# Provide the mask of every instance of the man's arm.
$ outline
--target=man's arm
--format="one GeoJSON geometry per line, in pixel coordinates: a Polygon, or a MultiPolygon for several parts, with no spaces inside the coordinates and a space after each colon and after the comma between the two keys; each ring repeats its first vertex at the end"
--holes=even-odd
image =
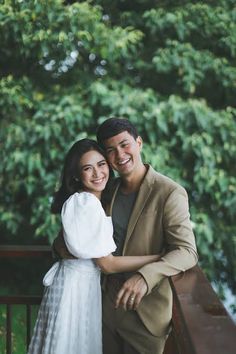
{"type": "Polygon", "coordinates": [[[163,278],[172,276],[191,268],[196,264],[198,259],[194,235],[192,229],[189,214],[188,199],[186,191],[182,187],[178,187],[170,194],[164,206],[163,215],[163,222],[165,242],[167,250],[161,259],[157,262],[151,263],[146,265],[139,270],[137,274],[128,279],[123,285],[117,296],[116,307],[121,306],[125,308],[134,309],[138,306],[144,295],[151,293],[152,289],[160,283],[163,278]],[[134,299],[131,304],[130,299],[134,299]]]}
{"type": "Polygon", "coordinates": [[[58,235],[55,239],[52,246],[52,251],[56,258],[63,259],[70,259],[75,258],[67,249],[64,239],[62,230],[61,229],[58,235]]]}
{"type": "Polygon", "coordinates": [[[143,267],[139,271],[146,281],[148,286],[148,290],[147,295],[151,292],[153,288],[161,282],[163,278],[176,275],[181,272],[184,272],[196,265],[198,258],[196,247],[195,238],[192,229],[189,212],[188,197],[186,192],[182,187],[178,187],[168,197],[164,206],[163,217],[163,225],[166,248],[166,252],[157,264],[152,264],[143,267]]]}

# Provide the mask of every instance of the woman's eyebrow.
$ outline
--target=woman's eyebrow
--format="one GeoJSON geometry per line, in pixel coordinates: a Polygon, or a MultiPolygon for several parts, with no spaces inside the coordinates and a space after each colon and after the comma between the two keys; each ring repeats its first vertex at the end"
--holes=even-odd
{"type": "Polygon", "coordinates": [[[84,164],[86,165],[82,165],[81,168],[88,167],[92,167],[92,164],[84,164]]]}
{"type": "MultiPolygon", "coordinates": [[[[91,167],[94,165],[90,164],[84,164],[86,165],[82,165],[81,168],[87,167],[91,167]]],[[[97,164],[102,162],[106,162],[106,161],[105,157],[104,159],[100,160],[97,162],[95,163],[97,164]]]]}

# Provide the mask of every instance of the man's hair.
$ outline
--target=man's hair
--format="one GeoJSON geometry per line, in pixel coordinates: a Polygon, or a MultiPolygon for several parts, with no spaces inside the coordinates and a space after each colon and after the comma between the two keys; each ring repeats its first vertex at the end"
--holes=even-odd
{"type": "Polygon", "coordinates": [[[138,133],[135,126],[127,119],[119,117],[111,117],[113,118],[109,118],[102,123],[98,128],[97,133],[97,140],[98,144],[102,147],[104,147],[104,141],[108,139],[125,131],[127,131],[136,140],[138,136],[138,133]]]}

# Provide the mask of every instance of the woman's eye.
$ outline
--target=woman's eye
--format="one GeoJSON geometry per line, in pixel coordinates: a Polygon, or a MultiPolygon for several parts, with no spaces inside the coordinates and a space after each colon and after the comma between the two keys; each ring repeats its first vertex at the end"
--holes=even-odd
{"type": "Polygon", "coordinates": [[[99,164],[98,167],[102,168],[107,165],[104,163],[103,164],[99,164]]]}

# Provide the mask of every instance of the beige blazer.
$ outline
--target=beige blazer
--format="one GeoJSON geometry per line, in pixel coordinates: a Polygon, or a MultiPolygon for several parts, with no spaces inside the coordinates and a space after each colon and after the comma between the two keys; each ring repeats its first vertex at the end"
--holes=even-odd
{"type": "MultiPolygon", "coordinates": [[[[198,259],[197,254],[195,240],[191,225],[189,213],[188,198],[185,189],[173,181],[169,178],[158,173],[149,165],[148,170],[142,183],[129,221],[126,238],[124,244],[123,255],[139,255],[158,254],[165,251],[165,254],[160,261],[146,265],[139,270],[146,281],[148,286],[148,291],[138,307],[137,312],[146,327],[153,335],[160,336],[168,332],[170,322],[172,315],[172,292],[169,284],[168,277],[183,272],[192,267],[196,264],[198,259]]],[[[112,216],[112,209],[114,200],[120,183],[118,178],[112,200],[108,209],[108,214],[112,216]]]]}

